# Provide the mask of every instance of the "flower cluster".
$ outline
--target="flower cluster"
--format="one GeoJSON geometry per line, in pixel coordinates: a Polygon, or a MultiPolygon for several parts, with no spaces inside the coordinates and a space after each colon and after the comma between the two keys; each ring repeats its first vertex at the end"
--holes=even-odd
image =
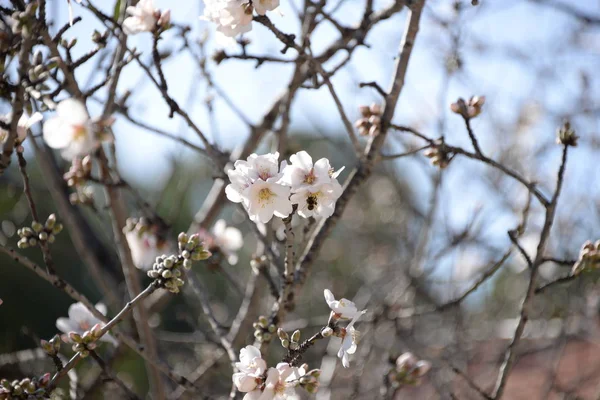
{"type": "Polygon", "coordinates": [[[316,392],[318,385],[319,370],[307,371],[308,366],[295,367],[285,362],[277,364],[275,368],[267,368],[267,363],[263,360],[259,349],[253,346],[247,346],[240,351],[240,361],[236,363],[236,368],[239,372],[233,373],[233,382],[239,391],[245,393],[244,400],[253,400],[258,399],[262,400],[285,399],[297,398],[295,391],[295,387],[300,386],[307,390],[310,394],[316,392]]]}
{"type": "Polygon", "coordinates": [[[162,12],[154,7],[153,0],[140,0],[136,6],[131,6],[127,7],[126,11],[130,16],[123,21],[123,29],[126,34],[131,35],[143,32],[153,32],[168,29],[170,22],[170,9],[162,12]]]}
{"type": "Polygon", "coordinates": [[[451,111],[462,116],[466,119],[476,118],[481,112],[483,106],[485,102],[485,96],[471,96],[467,102],[462,98],[460,98],[455,102],[450,105],[451,111]]]}
{"type": "Polygon", "coordinates": [[[200,239],[198,234],[189,236],[183,232],[178,236],[179,254],[167,256],[163,255],[157,257],[155,262],[152,267],[147,273],[150,278],[154,279],[155,284],[159,287],[165,288],[173,293],[178,293],[185,282],[181,278],[182,272],[181,267],[190,270],[194,261],[205,260],[211,256],[210,252],[204,249],[203,244],[200,243],[200,239]]]}
{"type": "Polygon", "coordinates": [[[102,330],[102,324],[96,324],[90,329],[86,331],[81,335],[75,332],[69,332],[68,336],[73,343],[73,351],[77,352],[81,357],[87,357],[90,351],[93,351],[97,346],[97,341],[102,339],[103,335],[102,330]]]}
{"type": "Polygon", "coordinates": [[[332,215],[335,209],[335,203],[342,193],[342,188],[336,178],[342,170],[334,171],[327,158],[322,158],[313,164],[312,158],[304,150],[291,156],[289,166],[285,161],[278,165],[279,152],[259,156],[255,154],[250,155],[246,161],[238,160],[234,165],[234,169],[227,171],[231,182],[226,188],[226,193],[229,200],[236,203],[241,203],[247,211],[251,220],[255,222],[268,223],[274,216],[285,218],[293,212],[293,204],[297,205],[298,214],[304,218],[315,217],[322,217],[326,218],[332,215]]]}
{"type": "Polygon", "coordinates": [[[61,340],[59,335],[55,335],[53,338],[48,341],[42,339],[40,342],[40,346],[45,353],[52,357],[57,356],[59,353],[61,345],[61,340]]]}
{"type": "Polygon", "coordinates": [[[396,359],[395,366],[389,373],[388,377],[392,387],[398,387],[402,385],[419,385],[422,377],[431,369],[431,365],[428,361],[422,360],[418,360],[412,353],[408,352],[401,355],[396,359]]]}
{"type": "Polygon", "coordinates": [[[276,331],[277,329],[276,325],[269,323],[269,321],[266,317],[261,315],[256,322],[253,323],[253,328],[255,329],[254,334],[255,339],[260,342],[267,342],[267,343],[271,340],[272,336],[276,331]]]}
{"type": "Polygon", "coordinates": [[[573,275],[577,275],[585,271],[590,271],[595,270],[600,268],[600,240],[593,243],[590,241],[585,242],[580,252],[579,257],[577,261],[573,266],[571,274],[573,275]]]}
{"type": "Polygon", "coordinates": [[[254,10],[260,15],[265,15],[267,11],[274,11],[279,5],[279,0],[204,0],[205,7],[204,12],[203,19],[217,24],[218,40],[225,45],[231,43],[231,39],[239,34],[249,32],[252,28],[251,24],[254,10]]]}
{"type": "Polygon", "coordinates": [[[380,105],[376,104],[372,104],[371,106],[360,106],[359,109],[362,117],[356,121],[355,125],[361,135],[366,136],[375,136],[379,134],[381,127],[381,120],[382,110],[380,105]]]}
{"type": "Polygon", "coordinates": [[[45,243],[53,243],[55,240],[55,236],[62,231],[63,227],[62,223],[57,223],[55,214],[50,214],[44,225],[37,221],[32,221],[31,228],[27,227],[19,229],[17,233],[20,238],[18,242],[18,247],[22,249],[35,246],[40,242],[45,243]]]}
{"type": "Polygon", "coordinates": [[[45,387],[46,388],[51,379],[51,373],[47,373],[38,378],[32,378],[34,379],[27,378],[20,380],[9,381],[5,379],[0,380],[0,400],[19,400],[46,399],[48,398],[45,387]]]}
{"type": "Polygon", "coordinates": [[[301,334],[300,330],[294,331],[291,336],[285,331],[281,328],[277,329],[277,334],[281,342],[282,347],[294,351],[299,349],[300,345],[301,334]]]}
{"type": "MultiPolygon", "coordinates": [[[[87,337],[85,333],[91,330],[96,326],[100,327],[103,322],[94,316],[91,311],[86,308],[87,307],[80,302],[70,305],[68,312],[68,318],[62,317],[57,319],[56,324],[57,329],[68,335],[64,339],[68,338],[72,340],[74,336],[76,338],[83,337],[90,338],[91,332],[87,337]]],[[[110,343],[116,346],[117,342],[115,338],[109,334],[105,334],[98,340],[110,343]]],[[[107,311],[106,306],[99,302],[95,307],[101,314],[106,315],[107,311]]],[[[94,328],[94,333],[98,333],[98,328],[94,328]]]]}
{"type": "Polygon", "coordinates": [[[76,205],[76,204],[89,205],[93,204],[93,189],[89,186],[86,185],[91,176],[92,166],[92,159],[90,155],[88,155],[82,158],[77,157],[73,159],[69,170],[63,175],[63,179],[66,181],[68,186],[76,190],[68,196],[71,204],[76,205]]]}
{"type": "Polygon", "coordinates": [[[136,268],[144,270],[149,270],[157,257],[170,252],[170,247],[168,242],[163,236],[161,224],[155,224],[144,218],[128,218],[123,229],[131,254],[133,262],[136,268]]]}
{"type": "Polygon", "coordinates": [[[452,158],[451,158],[449,153],[446,149],[442,140],[437,140],[434,145],[428,149],[423,153],[425,157],[429,158],[432,165],[439,167],[441,169],[445,169],[449,164],[452,158]]]}
{"type": "MultiPolygon", "coordinates": [[[[16,142],[17,146],[24,142],[27,136],[27,133],[31,126],[43,119],[42,115],[37,112],[30,116],[24,112],[18,121],[17,126],[17,135],[16,142]]],[[[8,141],[9,132],[1,127],[0,128],[0,144],[4,144],[8,141]]],[[[12,117],[12,113],[0,116],[0,120],[6,124],[10,124],[12,117]]]]}
{"type": "Polygon", "coordinates": [[[107,136],[105,130],[111,126],[114,120],[111,118],[104,120],[92,120],[89,116],[85,106],[82,102],[74,99],[65,99],[59,103],[56,109],[56,115],[48,120],[44,125],[43,130],[43,136],[45,141],[51,148],[60,149],[63,157],[67,160],[71,160],[76,157],[82,157],[96,150],[100,145],[102,136],[107,136]]]}
{"type": "Polygon", "coordinates": [[[342,361],[343,367],[349,368],[349,355],[354,354],[357,348],[358,343],[360,339],[360,332],[354,328],[354,325],[363,314],[366,313],[366,310],[359,311],[353,302],[344,298],[337,301],[330,290],[326,289],[324,291],[325,299],[331,310],[330,323],[321,332],[324,337],[333,335],[342,339],[342,343],[338,352],[338,356],[342,361]],[[340,320],[347,320],[348,318],[350,321],[346,327],[340,327],[336,324],[340,320]]]}

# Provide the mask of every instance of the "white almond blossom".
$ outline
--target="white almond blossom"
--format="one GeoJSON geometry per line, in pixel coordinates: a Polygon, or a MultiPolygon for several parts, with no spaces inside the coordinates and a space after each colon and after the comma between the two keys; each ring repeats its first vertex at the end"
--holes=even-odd
{"type": "Polygon", "coordinates": [[[293,194],[291,198],[291,202],[298,205],[298,214],[303,218],[318,217],[329,218],[335,210],[335,204],[337,200],[342,194],[343,190],[337,179],[343,168],[335,172],[331,166],[329,160],[325,158],[320,159],[314,163],[311,156],[305,151],[300,151],[290,157],[290,164],[285,166],[283,173],[282,182],[290,186],[293,194]]]}
{"type": "Polygon", "coordinates": [[[262,390],[258,388],[248,393],[244,396],[243,400],[290,400],[299,398],[295,392],[294,387],[297,386],[296,377],[296,369],[292,367],[287,363],[279,363],[276,368],[269,368],[267,372],[267,377],[264,383],[264,387],[262,390]]]}
{"type": "MultiPolygon", "coordinates": [[[[16,142],[20,143],[24,142],[27,136],[28,130],[36,123],[44,119],[41,113],[37,112],[30,116],[26,113],[24,111],[18,121],[17,128],[17,138],[16,142]]],[[[0,127],[0,144],[4,144],[8,141],[9,131],[4,129],[0,127]]],[[[10,113],[0,117],[1,121],[7,124],[11,123],[12,114],[10,113]]]]}
{"type": "Polygon", "coordinates": [[[258,15],[265,15],[267,11],[272,11],[276,10],[279,6],[280,2],[279,0],[256,0],[252,2],[252,3],[258,15]]]}
{"type": "Polygon", "coordinates": [[[328,159],[322,158],[313,164],[312,157],[305,151],[301,151],[289,157],[291,162],[283,169],[283,181],[290,186],[294,192],[305,190],[316,190],[320,185],[331,183],[331,177],[330,172],[332,169],[328,159]]]}
{"type": "Polygon", "coordinates": [[[127,7],[126,11],[130,16],[123,21],[123,29],[127,35],[131,35],[143,32],[152,32],[158,27],[156,26],[165,27],[170,23],[170,10],[162,12],[154,7],[153,0],[140,0],[136,6],[131,6],[127,7]]]}
{"type": "Polygon", "coordinates": [[[73,99],[66,99],[59,103],[56,109],[56,115],[48,120],[44,125],[43,130],[43,135],[44,139],[49,146],[56,149],[60,149],[63,158],[70,160],[79,156],[85,156],[94,150],[99,146],[99,142],[96,138],[93,123],[88,114],[84,104],[77,100],[73,99]]]}
{"type": "Polygon", "coordinates": [[[249,32],[252,28],[251,22],[252,22],[253,7],[249,0],[204,0],[205,7],[202,19],[213,22],[217,25],[218,41],[224,45],[228,45],[233,42],[232,38],[239,34],[249,32]]]}
{"type": "MultiPolygon", "coordinates": [[[[290,195],[290,187],[279,183],[282,177],[278,163],[279,153],[275,153],[259,156],[255,154],[250,155],[246,161],[238,160],[234,165],[234,169],[227,172],[231,182],[226,188],[226,195],[230,201],[243,204],[248,213],[251,220],[255,222],[266,223],[270,221],[274,215],[283,218],[288,216],[292,211],[292,205],[289,199],[290,195]]],[[[285,161],[281,167],[285,168],[285,161]]]]}
{"type": "MultiPolygon", "coordinates": [[[[56,324],[57,329],[66,334],[73,332],[82,335],[97,324],[103,325],[102,321],[95,317],[81,302],[78,302],[70,305],[68,312],[68,318],[62,317],[57,319],[56,324]]],[[[108,342],[116,346],[118,343],[114,337],[107,333],[98,340],[108,342]]],[[[101,314],[106,315],[107,309],[105,305],[99,302],[95,307],[101,314]]]]}
{"type": "Polygon", "coordinates": [[[267,363],[263,360],[259,349],[250,345],[240,350],[240,361],[235,364],[236,368],[241,372],[233,373],[233,381],[239,391],[244,393],[253,392],[257,387],[264,373],[267,369],[267,363]]]}
{"type": "Polygon", "coordinates": [[[151,268],[157,257],[169,253],[170,248],[168,242],[159,238],[156,234],[148,231],[141,233],[136,230],[125,232],[125,234],[129,249],[130,248],[132,260],[136,268],[147,271],[151,268]]]}
{"type": "Polygon", "coordinates": [[[291,203],[298,205],[297,211],[300,216],[305,218],[316,217],[328,218],[334,213],[336,201],[341,195],[343,190],[340,184],[335,180],[330,183],[322,184],[314,188],[301,190],[293,194],[290,198],[291,203]]]}
{"type": "Polygon", "coordinates": [[[293,210],[292,205],[289,199],[290,193],[290,188],[276,183],[265,182],[261,180],[258,180],[248,188],[248,211],[250,219],[255,222],[268,223],[274,215],[283,218],[287,217],[293,210]]]}
{"type": "Polygon", "coordinates": [[[336,319],[353,319],[363,314],[365,310],[359,312],[354,302],[344,298],[337,300],[329,289],[324,289],[324,295],[325,299],[328,305],[334,314],[336,319]]]}
{"type": "Polygon", "coordinates": [[[238,259],[237,252],[243,245],[243,237],[239,229],[232,227],[227,227],[225,220],[220,219],[213,226],[212,232],[214,239],[214,243],[218,248],[227,258],[228,263],[232,265],[237,264],[238,259]]]}
{"type": "Polygon", "coordinates": [[[360,339],[360,332],[355,329],[354,325],[359,318],[367,311],[363,310],[355,315],[351,321],[345,328],[341,328],[341,334],[342,342],[337,356],[342,360],[342,363],[345,368],[349,367],[349,355],[354,354],[357,348],[357,345],[360,339]]]}

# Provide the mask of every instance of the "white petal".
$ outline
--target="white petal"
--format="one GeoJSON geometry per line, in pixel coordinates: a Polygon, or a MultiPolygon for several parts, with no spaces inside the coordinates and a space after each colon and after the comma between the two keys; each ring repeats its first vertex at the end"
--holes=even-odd
{"type": "Polygon", "coordinates": [[[43,127],[43,137],[48,146],[52,148],[59,149],[66,148],[73,139],[73,131],[71,127],[63,123],[63,122],[60,118],[55,116],[46,122],[43,127]]]}
{"type": "Polygon", "coordinates": [[[78,329],[69,318],[61,317],[62,318],[58,318],[56,322],[56,326],[58,330],[64,333],[67,333],[71,331],[77,331],[78,329]]]}
{"type": "Polygon", "coordinates": [[[75,99],[70,98],[64,100],[60,102],[56,108],[57,116],[67,123],[74,125],[83,125],[87,123],[89,119],[89,116],[85,107],[83,103],[75,99]]]}
{"type": "Polygon", "coordinates": [[[227,227],[225,230],[224,235],[226,246],[228,250],[235,251],[239,249],[243,246],[243,237],[239,229],[232,227],[227,227]]]}

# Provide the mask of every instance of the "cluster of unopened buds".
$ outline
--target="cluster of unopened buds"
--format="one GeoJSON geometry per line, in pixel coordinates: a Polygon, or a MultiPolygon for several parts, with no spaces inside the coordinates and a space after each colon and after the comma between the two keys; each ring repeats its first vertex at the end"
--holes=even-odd
{"type": "Polygon", "coordinates": [[[258,320],[253,323],[254,332],[254,336],[257,341],[264,342],[268,342],[272,339],[272,335],[276,332],[277,329],[275,325],[271,323],[269,323],[268,319],[264,316],[259,316],[258,320]]]}
{"type": "Polygon", "coordinates": [[[27,378],[20,380],[9,381],[5,379],[0,380],[0,400],[18,400],[47,399],[48,397],[45,389],[50,381],[51,377],[51,373],[47,373],[38,378],[27,378]]]}
{"type": "Polygon", "coordinates": [[[300,346],[301,334],[300,330],[294,331],[291,336],[285,331],[280,328],[276,331],[281,342],[282,347],[293,351],[298,350],[300,346]]]}
{"type": "Polygon", "coordinates": [[[100,324],[96,324],[90,329],[86,331],[81,335],[76,332],[69,332],[68,336],[73,343],[73,351],[77,352],[81,357],[87,357],[90,351],[93,351],[97,346],[96,341],[103,336],[102,330],[102,326],[100,324]]]}
{"type": "Polygon", "coordinates": [[[381,120],[382,110],[380,105],[376,104],[372,104],[371,106],[360,106],[359,109],[362,117],[356,121],[355,125],[358,130],[359,134],[366,136],[375,136],[379,134],[381,127],[381,120]]]}
{"type": "Polygon", "coordinates": [[[55,335],[53,338],[48,341],[42,339],[40,342],[41,347],[43,351],[47,354],[52,357],[57,356],[60,350],[61,344],[61,340],[59,335],[55,335]]]}
{"type": "Polygon", "coordinates": [[[398,387],[404,385],[419,385],[421,382],[421,378],[431,369],[431,365],[428,361],[422,360],[418,360],[412,353],[408,352],[401,355],[396,359],[394,368],[391,369],[388,375],[390,383],[392,387],[398,387]]]}
{"type": "Polygon", "coordinates": [[[72,205],[81,204],[93,204],[93,189],[85,184],[90,179],[92,167],[92,162],[91,157],[88,155],[82,158],[77,157],[72,160],[72,163],[68,171],[63,175],[63,179],[66,181],[68,186],[77,190],[75,192],[70,194],[69,199],[72,205]]]}
{"type": "Polygon", "coordinates": [[[450,107],[453,112],[460,115],[465,119],[469,119],[477,117],[481,112],[483,106],[485,102],[485,96],[471,96],[467,102],[463,98],[459,98],[456,102],[452,103],[450,107]]]}
{"type": "Polygon", "coordinates": [[[71,187],[77,186],[86,183],[90,177],[92,168],[92,162],[91,157],[88,155],[82,158],[77,158],[73,159],[72,163],[68,171],[63,175],[63,179],[66,181],[68,186],[71,187]]]}
{"type": "Polygon", "coordinates": [[[572,271],[572,275],[577,275],[585,271],[585,272],[595,270],[600,268],[600,239],[594,243],[590,241],[585,242],[580,252],[578,261],[574,265],[572,271]]]}
{"type": "Polygon", "coordinates": [[[432,165],[436,166],[442,169],[446,168],[449,164],[451,160],[450,154],[446,149],[442,141],[435,141],[437,142],[433,145],[423,153],[425,157],[429,158],[432,165]]]}
{"type": "Polygon", "coordinates": [[[579,136],[577,136],[569,121],[565,121],[562,126],[558,129],[557,134],[557,144],[561,144],[567,146],[576,147],[579,136]]]}
{"type": "Polygon", "coordinates": [[[17,232],[20,238],[18,242],[18,247],[22,249],[35,246],[40,242],[43,243],[53,243],[55,240],[55,236],[62,231],[63,227],[62,223],[57,223],[55,214],[50,214],[44,225],[37,221],[32,221],[31,228],[27,227],[21,228],[17,232]]]}
{"type": "Polygon", "coordinates": [[[192,267],[194,261],[207,260],[211,255],[210,251],[205,250],[198,234],[189,236],[182,232],[178,237],[179,255],[158,256],[151,270],[147,273],[150,278],[154,279],[157,286],[168,290],[173,293],[178,293],[185,282],[181,279],[182,273],[181,267],[188,270],[192,267]]]}

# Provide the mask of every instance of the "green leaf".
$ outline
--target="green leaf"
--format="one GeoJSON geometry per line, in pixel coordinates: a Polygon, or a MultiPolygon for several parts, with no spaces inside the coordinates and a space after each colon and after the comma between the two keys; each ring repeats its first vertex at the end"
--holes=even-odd
{"type": "Polygon", "coordinates": [[[118,22],[120,14],[121,10],[121,0],[117,0],[115,3],[113,14],[113,19],[118,22]]]}

